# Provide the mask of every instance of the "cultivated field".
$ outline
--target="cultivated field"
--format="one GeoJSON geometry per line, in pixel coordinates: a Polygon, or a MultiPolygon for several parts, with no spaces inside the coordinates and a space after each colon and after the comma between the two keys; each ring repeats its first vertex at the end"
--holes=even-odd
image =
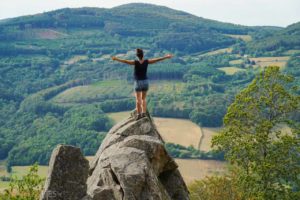
{"type": "Polygon", "coordinates": [[[133,94],[132,86],[127,83],[126,81],[120,80],[113,80],[109,81],[103,81],[89,85],[81,86],[74,87],[66,90],[54,97],[51,101],[55,102],[56,103],[80,103],[97,101],[101,101],[109,99],[115,99],[116,97],[121,98],[127,98],[132,96],[133,94]]]}
{"type": "Polygon", "coordinates": [[[78,56],[74,56],[68,60],[63,63],[69,65],[79,62],[80,60],[84,60],[88,59],[88,56],[84,55],[76,55],[78,56]]]}
{"type": "Polygon", "coordinates": [[[186,84],[184,82],[178,81],[151,81],[150,79],[150,85],[149,90],[150,94],[153,90],[157,94],[179,93],[180,94],[184,88],[186,84]]]}
{"type": "MultiPolygon", "coordinates": [[[[82,103],[99,102],[110,99],[132,98],[134,95],[133,85],[125,80],[105,80],[107,81],[102,81],[94,83],[89,85],[77,86],[66,90],[60,93],[50,100],[53,102],[66,105],[71,104],[82,103]]],[[[154,90],[156,94],[172,94],[181,93],[184,87],[185,87],[185,83],[178,81],[150,81],[150,85],[149,92],[150,95],[154,90]]]]}
{"type": "Polygon", "coordinates": [[[284,51],[284,55],[290,55],[288,56],[295,54],[299,54],[300,52],[300,50],[289,50],[285,52],[284,51]]]}
{"type": "Polygon", "coordinates": [[[224,49],[220,49],[213,51],[208,52],[204,54],[199,55],[201,56],[208,56],[220,54],[227,53],[231,53],[232,52],[232,48],[222,48],[224,49]]]}
{"type": "Polygon", "coordinates": [[[222,68],[217,68],[222,71],[223,71],[228,75],[232,75],[236,73],[237,72],[241,71],[245,71],[245,69],[243,69],[236,67],[220,67],[222,68]]]}
{"type": "MultiPolygon", "coordinates": [[[[25,175],[29,172],[30,166],[13,166],[12,168],[12,172],[11,174],[7,173],[5,169],[0,170],[0,176],[10,176],[10,175],[14,176],[21,177],[25,175]]],[[[46,177],[47,173],[48,166],[39,165],[39,167],[38,172],[39,176],[44,177],[46,177]]]]}
{"type": "Polygon", "coordinates": [[[201,135],[201,131],[199,126],[189,120],[178,119],[166,118],[154,118],[154,121],[163,139],[167,142],[169,142],[182,145],[184,146],[188,146],[192,145],[193,147],[198,148],[198,146],[200,139],[201,135]]]}
{"type": "Polygon", "coordinates": [[[223,34],[225,35],[236,39],[240,39],[245,41],[248,42],[252,40],[252,37],[249,35],[241,35],[227,34],[223,34]]]}
{"type": "Polygon", "coordinates": [[[256,64],[255,65],[259,67],[274,66],[278,66],[282,69],[284,68],[286,64],[290,57],[288,56],[285,56],[281,57],[262,57],[252,58],[248,58],[252,61],[255,61],[256,64]]]}
{"type": "Polygon", "coordinates": [[[226,171],[226,162],[210,160],[203,160],[183,159],[175,159],[175,160],[179,167],[179,170],[183,177],[186,183],[188,184],[194,181],[195,180],[203,179],[207,176],[214,175],[221,175],[225,173],[226,171]]]}
{"type": "Polygon", "coordinates": [[[238,60],[233,60],[229,61],[229,64],[232,65],[239,65],[245,62],[244,61],[243,59],[236,59],[238,60]]]}
{"type": "Polygon", "coordinates": [[[208,151],[212,150],[211,145],[211,143],[213,136],[217,135],[220,130],[220,128],[212,128],[205,127],[201,128],[201,129],[203,136],[201,139],[199,146],[200,146],[200,150],[204,151],[208,151]]]}

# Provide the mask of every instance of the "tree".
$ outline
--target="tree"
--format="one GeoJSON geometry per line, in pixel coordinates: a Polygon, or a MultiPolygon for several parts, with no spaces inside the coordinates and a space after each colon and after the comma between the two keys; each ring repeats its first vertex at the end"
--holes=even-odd
{"type": "Polygon", "coordinates": [[[39,177],[38,172],[38,166],[39,165],[35,164],[30,168],[29,172],[20,179],[16,177],[12,178],[10,182],[10,188],[5,190],[4,194],[0,194],[0,199],[19,200],[31,200],[38,199],[43,187],[44,182],[44,178],[39,177]]]}
{"type": "Polygon", "coordinates": [[[225,158],[233,164],[239,167],[241,171],[239,174],[239,184],[243,191],[246,198],[257,199],[300,199],[300,188],[299,176],[300,172],[300,151],[299,124],[289,118],[289,115],[292,111],[299,110],[299,96],[293,94],[288,84],[294,81],[292,77],[281,73],[278,67],[268,67],[257,76],[248,87],[243,90],[237,95],[233,104],[231,104],[224,118],[224,128],[219,135],[213,138],[213,146],[217,146],[219,150],[225,151],[225,158]],[[287,126],[291,129],[291,133],[287,133],[282,130],[282,126],[287,126]]]}
{"type": "Polygon", "coordinates": [[[236,173],[231,173],[231,174],[224,176],[215,176],[217,175],[205,177],[204,179],[198,180],[195,181],[188,186],[188,187],[190,194],[190,199],[193,200],[241,200],[242,196],[236,183],[237,175],[236,173]]]}

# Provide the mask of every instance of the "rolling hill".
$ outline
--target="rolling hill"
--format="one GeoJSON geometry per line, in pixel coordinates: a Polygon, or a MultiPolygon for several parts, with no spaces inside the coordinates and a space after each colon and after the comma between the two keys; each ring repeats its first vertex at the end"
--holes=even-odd
{"type": "Polygon", "coordinates": [[[256,73],[263,67],[259,65],[262,58],[254,59],[258,55],[264,55],[263,59],[276,64],[279,62],[274,56],[285,56],[285,60],[281,63],[282,69],[294,75],[299,84],[299,57],[300,49],[298,44],[299,24],[290,25],[286,28],[272,27],[250,27],[220,22],[199,17],[184,12],[150,4],[127,4],[109,9],[99,8],[83,8],[71,9],[67,8],[39,14],[3,20],[0,21],[0,159],[7,159],[8,166],[31,164],[36,161],[42,164],[47,164],[52,148],[60,142],[81,147],[86,155],[93,155],[112,124],[106,113],[130,110],[134,108],[134,98],[132,94],[132,68],[111,61],[110,56],[115,55],[129,59],[135,59],[134,48],[144,48],[147,58],[161,56],[169,52],[176,56],[171,60],[153,65],[149,68],[152,90],[149,91],[148,108],[154,116],[182,118],[189,119],[195,123],[208,127],[221,127],[224,114],[238,92],[251,82],[256,73]],[[271,47],[275,41],[275,48],[266,48],[268,43],[271,47]]]}

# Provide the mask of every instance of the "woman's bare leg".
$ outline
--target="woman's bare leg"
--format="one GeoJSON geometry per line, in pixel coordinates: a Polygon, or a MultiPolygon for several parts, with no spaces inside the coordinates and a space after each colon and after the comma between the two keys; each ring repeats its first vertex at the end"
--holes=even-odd
{"type": "Polygon", "coordinates": [[[135,92],[136,102],[136,106],[137,114],[140,114],[142,111],[142,92],[135,92]]]}
{"type": "Polygon", "coordinates": [[[147,105],[146,101],[147,91],[143,91],[142,94],[142,112],[145,113],[146,113],[147,109],[147,105]]]}

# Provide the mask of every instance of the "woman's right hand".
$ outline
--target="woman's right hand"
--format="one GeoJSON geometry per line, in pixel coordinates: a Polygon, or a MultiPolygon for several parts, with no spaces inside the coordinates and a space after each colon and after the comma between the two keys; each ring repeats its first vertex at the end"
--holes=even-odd
{"type": "Polygon", "coordinates": [[[112,56],[112,60],[116,60],[116,57],[114,56],[112,56]]]}

